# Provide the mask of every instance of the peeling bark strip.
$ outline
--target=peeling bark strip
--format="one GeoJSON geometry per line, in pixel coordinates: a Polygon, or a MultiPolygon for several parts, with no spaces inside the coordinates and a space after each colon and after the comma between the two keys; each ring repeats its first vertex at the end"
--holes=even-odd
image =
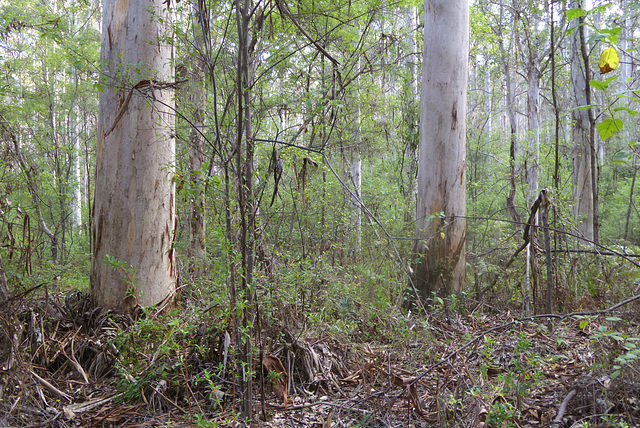
{"type": "Polygon", "coordinates": [[[166,300],[175,291],[176,275],[172,244],[175,230],[174,185],[171,170],[166,167],[175,163],[174,116],[170,113],[173,109],[173,67],[171,63],[172,47],[160,41],[172,19],[160,0],[104,0],[104,6],[101,60],[106,89],[100,94],[98,157],[96,169],[93,254],[91,270],[91,284],[92,298],[97,305],[123,311],[131,310],[135,305],[150,306],[166,300]],[[106,264],[107,254],[114,262],[106,264]]]}
{"type": "Polygon", "coordinates": [[[420,139],[419,148],[416,246],[415,251],[418,257],[415,272],[415,283],[422,297],[431,298],[433,292],[442,291],[446,293],[463,290],[465,278],[466,185],[465,181],[466,161],[466,98],[467,90],[469,1],[425,0],[425,30],[421,104],[420,139]]]}

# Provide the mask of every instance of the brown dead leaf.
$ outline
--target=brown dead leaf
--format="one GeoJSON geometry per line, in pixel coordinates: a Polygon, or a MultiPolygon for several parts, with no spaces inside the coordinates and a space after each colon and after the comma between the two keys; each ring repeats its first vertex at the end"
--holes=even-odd
{"type": "Polygon", "coordinates": [[[489,412],[486,407],[482,404],[480,403],[477,408],[476,413],[473,424],[472,423],[472,428],[482,428],[486,426],[486,420],[489,414],[489,412]]]}
{"type": "Polygon", "coordinates": [[[285,369],[281,361],[275,356],[271,354],[263,355],[262,363],[267,373],[273,372],[281,375],[275,377],[272,382],[272,385],[274,392],[279,398],[283,399],[285,406],[288,402],[288,377],[285,369]]]}

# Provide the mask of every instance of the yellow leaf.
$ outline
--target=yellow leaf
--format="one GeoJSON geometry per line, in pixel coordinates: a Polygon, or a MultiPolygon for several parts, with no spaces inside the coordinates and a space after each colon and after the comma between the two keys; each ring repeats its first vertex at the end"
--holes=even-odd
{"type": "Polygon", "coordinates": [[[444,232],[441,232],[440,234],[442,239],[444,240],[445,239],[445,235],[444,232]]]}
{"type": "Polygon", "coordinates": [[[617,52],[614,48],[611,47],[606,49],[602,52],[599,64],[599,67],[601,71],[601,74],[605,74],[610,72],[614,70],[618,67],[619,63],[619,56],[617,52]]]}

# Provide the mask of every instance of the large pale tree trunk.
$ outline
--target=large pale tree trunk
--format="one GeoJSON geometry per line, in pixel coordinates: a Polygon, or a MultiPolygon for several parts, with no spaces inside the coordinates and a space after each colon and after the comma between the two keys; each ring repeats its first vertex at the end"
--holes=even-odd
{"type": "Polygon", "coordinates": [[[417,237],[416,252],[419,256],[415,272],[415,284],[422,296],[430,298],[433,292],[447,293],[462,290],[465,284],[466,189],[465,180],[466,127],[469,33],[469,2],[464,0],[454,2],[447,0],[425,0],[425,28],[420,123],[417,212],[417,237]]]}
{"type": "Polygon", "coordinates": [[[175,148],[172,79],[173,81],[172,48],[170,42],[161,39],[167,34],[170,17],[162,0],[104,0],[101,61],[105,78],[104,90],[100,95],[93,232],[94,237],[91,270],[91,292],[95,303],[100,306],[126,311],[137,305],[148,306],[159,303],[171,296],[176,287],[176,271],[173,245],[175,226],[175,189],[172,179],[172,167],[175,162],[175,148]]]}
{"type": "MultiPolygon", "coordinates": [[[[591,132],[590,114],[588,110],[572,110],[573,126],[572,130],[573,150],[572,156],[573,160],[573,187],[574,215],[576,219],[578,229],[584,238],[594,240],[594,193],[592,175],[593,177],[594,153],[591,132]]],[[[585,66],[582,50],[585,37],[584,32],[584,26],[580,26],[573,34],[571,40],[571,74],[575,107],[581,107],[591,104],[590,95],[590,87],[587,79],[588,71],[585,66]]],[[[572,28],[581,25],[580,19],[576,19],[571,22],[572,28]]],[[[580,2],[574,1],[570,7],[574,8],[580,7],[580,2]]]]}

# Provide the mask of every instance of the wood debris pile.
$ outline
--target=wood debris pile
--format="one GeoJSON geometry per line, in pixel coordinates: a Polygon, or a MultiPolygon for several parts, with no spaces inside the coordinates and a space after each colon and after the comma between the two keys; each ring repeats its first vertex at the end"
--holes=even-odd
{"type": "MultiPolygon", "coordinates": [[[[498,315],[477,313],[466,316],[436,311],[426,317],[404,317],[402,327],[392,326],[397,334],[387,331],[379,342],[341,339],[326,331],[298,332],[272,325],[260,360],[256,357],[255,426],[282,427],[410,426],[515,427],[579,426],[584,422],[623,421],[634,427],[640,420],[638,362],[630,361],[617,377],[612,375],[613,359],[625,352],[624,340],[638,336],[638,325],[631,312],[619,315],[628,321],[620,323],[592,317],[587,325],[572,318],[556,321],[552,332],[542,324],[501,319],[498,315]],[[594,332],[603,331],[603,326],[621,331],[622,344],[610,339],[594,340],[594,332]]],[[[0,309],[0,426],[39,427],[194,426],[205,423],[234,427],[239,387],[234,382],[233,343],[225,320],[212,327],[202,321],[189,333],[181,332],[168,352],[161,351],[173,337],[166,333],[146,343],[142,337],[136,339],[135,349],[118,349],[116,335],[129,330],[134,338],[137,324],[131,317],[108,314],[91,307],[87,296],[81,293],[67,293],[36,300],[16,299],[7,301],[0,309]],[[139,363],[138,372],[122,370],[126,354],[139,363]]]]}

